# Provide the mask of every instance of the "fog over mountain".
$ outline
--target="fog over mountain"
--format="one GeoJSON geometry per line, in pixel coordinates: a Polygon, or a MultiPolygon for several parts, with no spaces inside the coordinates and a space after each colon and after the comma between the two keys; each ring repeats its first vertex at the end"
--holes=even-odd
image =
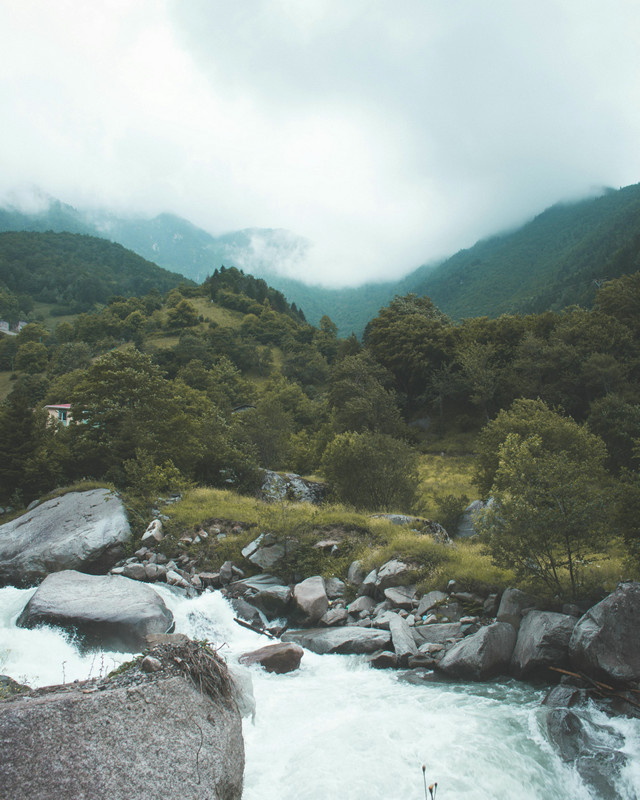
{"type": "Polygon", "coordinates": [[[0,76],[3,122],[0,156],[0,194],[5,198],[18,186],[33,184],[76,208],[108,207],[120,217],[171,214],[187,219],[218,239],[229,232],[252,230],[249,252],[255,263],[273,262],[275,239],[280,274],[328,286],[354,286],[370,281],[397,280],[425,262],[433,262],[492,233],[516,227],[556,201],[587,196],[597,187],[629,185],[640,178],[639,51],[640,6],[630,0],[614,0],[606,5],[582,0],[497,1],[490,3],[403,0],[393,5],[355,0],[251,0],[236,5],[218,1],[124,0],[106,4],[54,4],[41,0],[17,3],[0,0],[0,40],[5,68],[0,76]],[[292,232],[263,237],[256,230],[292,232]]]}

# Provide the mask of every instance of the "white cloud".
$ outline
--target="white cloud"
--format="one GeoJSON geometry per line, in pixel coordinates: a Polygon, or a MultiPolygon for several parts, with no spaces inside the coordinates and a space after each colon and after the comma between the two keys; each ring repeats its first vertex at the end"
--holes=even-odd
{"type": "Polygon", "coordinates": [[[605,6],[594,0],[495,0],[491,3],[407,0],[392,4],[359,0],[248,0],[236,4],[212,0],[103,0],[99,3],[0,0],[0,97],[4,119],[0,152],[1,189],[27,180],[70,203],[98,202],[148,214],[170,209],[215,233],[246,227],[286,228],[311,241],[299,276],[335,284],[398,276],[423,262],[471,244],[478,237],[515,224],[557,200],[587,192],[595,185],[623,185],[640,180],[640,75],[637,42],[640,8],[628,0],[613,0],[605,6]]]}

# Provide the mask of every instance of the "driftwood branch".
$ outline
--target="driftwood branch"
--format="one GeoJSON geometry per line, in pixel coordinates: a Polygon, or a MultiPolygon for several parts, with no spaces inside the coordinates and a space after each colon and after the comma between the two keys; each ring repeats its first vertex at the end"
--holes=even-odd
{"type": "Polygon", "coordinates": [[[264,635],[272,639],[278,638],[272,634],[264,629],[258,627],[248,622],[237,617],[233,617],[235,622],[243,627],[253,631],[256,633],[264,635]]]}
{"type": "Polygon", "coordinates": [[[629,685],[622,688],[616,688],[605,683],[596,680],[583,673],[574,672],[564,669],[556,667],[550,667],[551,670],[574,678],[587,684],[590,690],[601,697],[618,698],[635,707],[640,708],[640,703],[622,692],[631,693],[640,696],[640,690],[629,685]]]}

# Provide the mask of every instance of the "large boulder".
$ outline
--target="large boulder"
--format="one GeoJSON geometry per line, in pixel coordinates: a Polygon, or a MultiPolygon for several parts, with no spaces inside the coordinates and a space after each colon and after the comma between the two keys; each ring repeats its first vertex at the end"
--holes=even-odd
{"type": "Polygon", "coordinates": [[[269,502],[279,502],[283,500],[298,502],[306,502],[314,504],[321,504],[327,496],[327,485],[323,483],[310,481],[292,473],[281,474],[266,469],[263,473],[263,482],[259,494],[260,499],[269,502]]]}
{"type": "Polygon", "coordinates": [[[388,649],[391,643],[391,636],[389,632],[383,630],[353,626],[347,626],[338,628],[328,628],[291,631],[284,633],[281,638],[283,642],[294,642],[318,654],[334,653],[349,654],[370,654],[380,650],[388,649]]]}
{"type": "Polygon", "coordinates": [[[640,679],[640,582],[621,583],[615,591],[588,611],[576,624],[570,642],[570,657],[574,668],[595,678],[606,681],[638,683],[640,679]]]}
{"type": "Polygon", "coordinates": [[[521,620],[525,610],[536,608],[536,601],[533,597],[518,589],[510,587],[503,592],[498,610],[497,617],[497,621],[510,623],[516,630],[519,628],[521,620]]]}
{"type": "Polygon", "coordinates": [[[263,570],[271,570],[283,559],[287,552],[287,544],[278,542],[272,534],[262,534],[241,550],[243,556],[253,564],[263,570]]]}
{"type": "Polygon", "coordinates": [[[329,603],[325,588],[324,579],[320,576],[314,576],[306,579],[294,586],[293,593],[293,597],[299,613],[307,624],[312,624],[318,622],[327,611],[329,607],[329,603]]]}
{"type": "Polygon", "coordinates": [[[389,623],[389,628],[391,636],[393,648],[398,660],[398,664],[403,667],[407,667],[409,658],[417,654],[417,648],[413,636],[411,628],[403,618],[395,613],[389,623]]]}
{"type": "Polygon", "coordinates": [[[164,800],[205,800],[214,797],[224,800],[240,800],[242,795],[244,756],[241,721],[225,665],[208,649],[191,642],[184,646],[155,648],[151,653],[156,671],[146,672],[135,662],[111,679],[40,689],[25,696],[0,702],[0,740],[3,744],[0,762],[0,796],[44,800],[55,798],[91,798],[95,800],[129,800],[133,798],[160,797],[164,800]]]}
{"type": "Polygon", "coordinates": [[[562,759],[576,770],[583,780],[593,791],[596,798],[620,798],[618,788],[620,772],[627,763],[627,756],[620,750],[624,745],[624,737],[609,726],[598,724],[591,720],[587,722],[576,712],[567,708],[557,707],[550,710],[547,716],[547,728],[550,738],[557,748],[562,759]]]}
{"type": "Polygon", "coordinates": [[[412,629],[415,642],[418,647],[425,643],[444,644],[448,642],[453,642],[463,638],[462,625],[458,622],[452,623],[438,623],[416,626],[412,629]]]}
{"type": "Polygon", "coordinates": [[[504,622],[497,622],[489,626],[481,628],[478,632],[467,637],[447,651],[445,655],[439,663],[438,669],[448,676],[465,680],[484,680],[507,671],[516,640],[516,632],[513,626],[504,622]]]}
{"type": "Polygon", "coordinates": [[[18,618],[17,626],[31,628],[44,624],[58,626],[78,633],[89,645],[99,645],[107,649],[136,652],[144,648],[147,634],[172,632],[174,625],[173,616],[157,593],[147,585],[121,576],[93,576],[69,570],[55,573],[47,577],[33,595],[18,618]]]}
{"type": "Polygon", "coordinates": [[[484,503],[480,500],[475,500],[468,505],[458,521],[456,536],[459,538],[470,538],[476,534],[475,525],[477,516],[484,507],[484,503]]]}
{"type": "Polygon", "coordinates": [[[448,595],[438,590],[434,590],[422,596],[419,602],[416,614],[419,618],[427,614],[435,608],[446,603],[448,599],[448,595]]]}
{"type": "Polygon", "coordinates": [[[300,646],[292,643],[281,643],[265,646],[257,650],[246,653],[240,656],[239,662],[247,666],[255,664],[260,664],[267,672],[279,674],[287,673],[298,669],[304,652],[300,646]]]}
{"type": "Polygon", "coordinates": [[[51,573],[71,569],[97,573],[107,571],[123,554],[123,545],[131,539],[131,531],[122,502],[116,494],[106,489],[97,489],[84,492],[71,492],[43,503],[10,522],[0,526],[0,585],[32,585],[51,573]]]}
{"type": "Polygon", "coordinates": [[[394,559],[381,566],[377,573],[375,584],[376,588],[381,592],[392,586],[396,586],[409,578],[409,577],[416,570],[404,562],[394,559]]]}
{"type": "Polygon", "coordinates": [[[549,667],[565,668],[569,666],[569,642],[576,623],[575,617],[558,613],[538,611],[533,610],[526,614],[521,623],[511,662],[512,671],[518,676],[524,678],[549,676],[549,667]]]}

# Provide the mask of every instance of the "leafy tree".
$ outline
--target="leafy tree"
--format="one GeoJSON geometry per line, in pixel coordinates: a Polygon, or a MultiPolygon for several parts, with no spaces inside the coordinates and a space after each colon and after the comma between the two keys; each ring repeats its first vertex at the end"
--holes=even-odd
{"type": "Polygon", "coordinates": [[[607,546],[609,538],[607,523],[609,519],[606,498],[604,463],[606,452],[603,442],[583,428],[577,426],[573,452],[548,446],[539,435],[524,436],[511,432],[499,449],[499,462],[491,492],[493,500],[481,515],[477,527],[495,563],[501,567],[514,569],[519,576],[545,586],[555,594],[565,595],[568,586],[573,597],[578,597],[581,588],[583,567],[607,546]]]}
{"type": "Polygon", "coordinates": [[[565,451],[572,459],[586,456],[591,457],[594,453],[584,451],[588,442],[599,442],[598,446],[592,445],[597,450],[601,443],[596,437],[589,438],[585,427],[551,409],[541,400],[522,399],[515,400],[510,409],[500,411],[498,415],[481,430],[476,442],[476,463],[474,480],[484,498],[490,494],[500,462],[500,448],[510,434],[514,433],[525,439],[533,435],[537,435],[546,449],[553,452],[565,451]]]}
{"type": "Polygon", "coordinates": [[[397,297],[368,324],[364,336],[364,341],[376,359],[394,375],[399,391],[413,397],[425,393],[431,373],[440,368],[452,353],[452,328],[447,317],[436,308],[429,298],[410,295],[397,297]]]}
{"type": "Polygon", "coordinates": [[[54,376],[61,375],[72,371],[76,369],[86,369],[91,363],[92,354],[89,345],[84,342],[67,342],[57,347],[53,354],[49,367],[49,375],[54,376]]]}
{"type": "Polygon", "coordinates": [[[337,435],[328,445],[322,459],[322,470],[327,480],[331,483],[338,498],[359,508],[378,510],[410,510],[414,502],[417,483],[417,456],[414,450],[404,442],[385,434],[365,432],[360,433],[350,432],[337,435]]]}
{"type": "Polygon", "coordinates": [[[286,468],[291,449],[291,437],[294,431],[293,416],[276,397],[266,396],[259,401],[256,408],[249,409],[237,415],[234,421],[244,442],[254,447],[257,453],[259,464],[264,468],[277,470],[286,468]]]}
{"type": "Polygon", "coordinates": [[[168,312],[168,327],[171,329],[178,329],[188,327],[192,327],[198,323],[198,315],[196,310],[192,303],[185,299],[181,299],[175,306],[170,308],[168,312]]]}
{"type": "Polygon", "coordinates": [[[48,362],[48,351],[46,345],[32,341],[28,341],[19,345],[17,351],[15,359],[15,369],[21,371],[31,374],[42,372],[46,370],[48,362]]]}
{"type": "Polygon", "coordinates": [[[374,360],[368,351],[364,350],[356,355],[347,356],[335,364],[332,370],[328,397],[333,413],[335,427],[339,432],[352,431],[361,432],[366,430],[393,435],[402,432],[403,424],[397,403],[396,393],[390,387],[393,382],[393,377],[387,370],[374,360]]]}
{"type": "Polygon", "coordinates": [[[627,402],[617,394],[610,394],[593,402],[588,420],[588,424],[591,431],[603,439],[608,449],[607,467],[613,472],[618,473],[622,468],[633,469],[636,461],[635,456],[636,442],[640,440],[640,404],[627,402]]]}
{"type": "Polygon", "coordinates": [[[37,497],[42,493],[55,487],[62,474],[62,463],[65,457],[66,440],[64,434],[59,437],[52,426],[48,425],[48,415],[44,410],[32,411],[30,400],[26,394],[20,391],[13,391],[0,408],[0,440],[2,444],[2,457],[0,461],[0,498],[6,503],[17,490],[26,502],[37,497]]]}

